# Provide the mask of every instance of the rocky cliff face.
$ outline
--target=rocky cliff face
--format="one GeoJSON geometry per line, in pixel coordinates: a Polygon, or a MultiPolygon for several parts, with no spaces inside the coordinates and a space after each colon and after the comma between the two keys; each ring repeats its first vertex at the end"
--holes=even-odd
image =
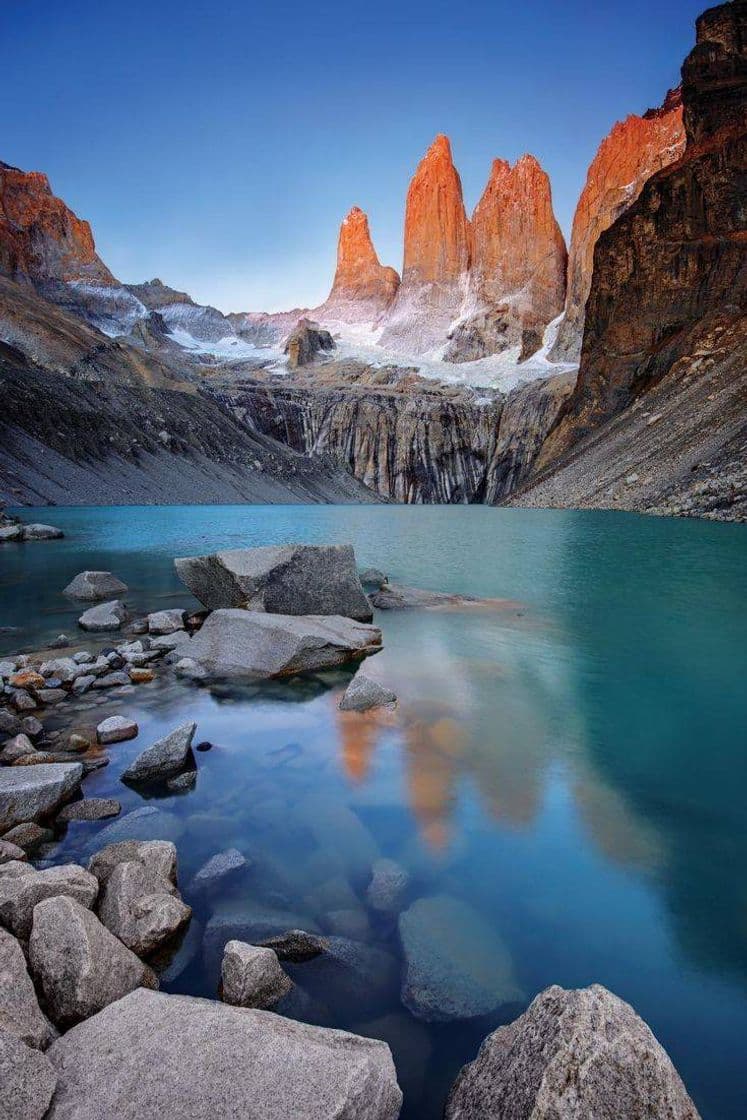
{"type": "Polygon", "coordinates": [[[367,216],[359,207],[353,207],[342,223],[338,243],[336,272],[329,298],[313,313],[317,319],[341,320],[345,322],[375,322],[394,300],[399,287],[399,274],[392,268],[381,265],[372,241],[367,216]]]}
{"type": "Polygon", "coordinates": [[[115,279],[97,255],[89,223],[78,218],[59,198],[54,196],[46,175],[35,172],[24,172],[0,161],[0,273],[20,282],[41,285],[50,282],[86,282],[104,285],[117,284],[115,279]]]}
{"type": "Polygon", "coordinates": [[[670,92],[661,108],[650,110],[643,116],[632,115],[617,123],[602,143],[589,169],[586,182],[574,216],[568,265],[568,278],[564,320],[551,356],[553,360],[576,361],[580,355],[584,324],[584,313],[591,286],[595,246],[600,236],[637,199],[644,184],[657,171],[678,159],[684,148],[685,138],[680,90],[670,92]]]}

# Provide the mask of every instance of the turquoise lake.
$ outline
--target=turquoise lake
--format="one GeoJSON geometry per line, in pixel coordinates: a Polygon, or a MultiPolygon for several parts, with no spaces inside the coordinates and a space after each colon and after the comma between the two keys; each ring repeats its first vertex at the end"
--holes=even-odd
{"type": "MultiPolygon", "coordinates": [[[[398,583],[511,601],[506,608],[375,613],[385,641],[375,669],[401,697],[395,716],[343,714],[336,707],[349,674],[337,673],[293,684],[214,692],[162,675],[127,697],[87,700],[76,722],[93,724],[118,711],[139,721],[139,738],[110,748],[111,764],[85,780],[88,795],[119,797],[125,813],[146,804],[156,809],[154,832],[177,842],[182,893],[194,908],[195,954],[163,990],[215,996],[219,977],[214,961],[200,951],[199,933],[215,916],[275,912],[307,928],[340,931],[374,949],[385,966],[355,993],[318,959],[288,969],[304,994],[307,1018],[387,1039],[396,1058],[406,1120],[440,1118],[448,1086],[489,1030],[516,1017],[541,988],[601,983],[631,1003],[666,1047],[705,1120],[744,1118],[747,991],[747,527],[613,513],[452,507],[207,507],[23,509],[22,518],[60,525],[65,540],[0,546],[0,628],[0,654],[37,648],[63,631],[83,648],[95,648],[75,627],[79,611],[60,591],[83,568],[111,570],[128,584],[133,613],[196,604],[174,576],[174,556],[281,542],[354,543],[359,566],[377,566],[398,583]],[[381,855],[397,861],[411,876],[406,905],[420,897],[447,896],[464,916],[449,933],[457,955],[477,940],[509,960],[515,995],[495,1013],[477,1020],[429,1023],[416,1018],[401,1004],[398,977],[403,958],[396,923],[369,911],[365,894],[370,863],[381,855]],[[147,799],[119,782],[120,771],[157,736],[192,718],[213,749],[196,755],[198,782],[191,793],[147,799]],[[244,876],[209,898],[190,898],[189,880],[206,858],[230,846],[240,849],[251,863],[244,876]]],[[[85,859],[111,822],[71,825],[47,859],[85,859]]],[[[48,727],[70,722],[64,705],[49,714],[48,727]]]]}

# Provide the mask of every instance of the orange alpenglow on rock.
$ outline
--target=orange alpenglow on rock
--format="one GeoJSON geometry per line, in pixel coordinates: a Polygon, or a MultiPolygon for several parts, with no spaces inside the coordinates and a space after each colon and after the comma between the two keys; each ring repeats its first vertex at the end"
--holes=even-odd
{"type": "Polygon", "coordinates": [[[587,179],[574,216],[570,250],[565,314],[551,358],[577,360],[580,355],[586,304],[590,292],[595,248],[598,239],[637,199],[646,181],[657,172],[680,158],[686,146],[681,91],[677,89],[669,92],[661,108],[650,110],[642,116],[631,115],[615,125],[603,141],[589,169],[587,179]]]}
{"type": "Polygon", "coordinates": [[[25,172],[0,161],[0,272],[20,282],[83,281],[106,286],[118,283],[97,255],[89,223],[78,218],[62,200],[53,195],[46,175],[36,172],[25,172]]]}
{"type": "Polygon", "coordinates": [[[399,276],[395,269],[381,264],[372,242],[367,215],[358,207],[354,205],[342,223],[338,241],[336,273],[328,299],[314,314],[350,321],[373,321],[389,307],[396,295],[400,282],[399,276]]]}

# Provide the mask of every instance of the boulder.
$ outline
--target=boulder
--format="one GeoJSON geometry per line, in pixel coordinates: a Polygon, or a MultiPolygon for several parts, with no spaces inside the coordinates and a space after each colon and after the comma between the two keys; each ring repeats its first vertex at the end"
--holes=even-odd
{"type": "Polygon", "coordinates": [[[193,769],[184,771],[170,778],[166,782],[166,787],[170,792],[179,794],[188,792],[195,788],[197,780],[197,770],[193,769]]]}
{"type": "Polygon", "coordinates": [[[405,958],[405,968],[402,983],[402,1002],[416,1017],[429,1021],[461,1020],[492,1013],[505,1004],[522,1001],[523,995],[515,980],[511,958],[496,932],[468,904],[454,897],[438,895],[419,899],[400,915],[399,932],[405,958]]]}
{"type": "Polygon", "coordinates": [[[307,916],[269,906],[247,898],[240,904],[233,904],[231,908],[214,912],[207,923],[203,940],[203,956],[205,967],[210,975],[218,974],[224,948],[227,942],[234,939],[256,944],[278,935],[289,929],[312,925],[314,933],[319,930],[307,916]]]}
{"type": "Polygon", "coordinates": [[[86,610],[78,620],[78,624],[82,629],[92,632],[103,632],[119,630],[128,615],[125,605],[119,598],[108,602],[99,604],[86,610]]]}
{"type": "Polygon", "coordinates": [[[45,1049],[58,1033],[41,1010],[34,987],[27,969],[26,959],[20,944],[10,933],[0,928],[0,1032],[10,1032],[26,1044],[37,1049],[45,1049]]]}
{"type": "Polygon", "coordinates": [[[225,885],[226,881],[234,877],[249,866],[246,858],[238,849],[232,848],[215,854],[201,867],[195,875],[190,886],[190,890],[195,893],[208,892],[213,888],[225,885]]]}
{"type": "Polygon", "coordinates": [[[3,838],[0,841],[0,866],[11,861],[24,861],[28,858],[26,852],[18,845],[3,838]]]}
{"type": "Polygon", "coordinates": [[[38,871],[27,863],[12,861],[0,866],[0,922],[18,938],[27,941],[31,932],[34,908],[40,901],[60,895],[72,898],[83,907],[92,908],[98,894],[98,883],[95,877],[76,864],[60,865],[38,871]]]}
{"type": "Polygon", "coordinates": [[[359,571],[359,577],[364,588],[378,590],[389,581],[386,574],[380,570],[375,568],[367,568],[359,571]]]}
{"type": "Polygon", "coordinates": [[[364,622],[371,621],[372,611],[356,569],[354,551],[352,545],[313,546],[309,545],[287,545],[225,551],[205,556],[175,559],[178,577],[208,609],[239,608],[285,615],[338,615],[364,622]]]}
{"type": "Polygon", "coordinates": [[[109,876],[103,891],[99,909],[100,918],[106,927],[129,948],[140,956],[148,956],[171,941],[191,918],[191,908],[183,903],[174,884],[154,871],[153,867],[136,859],[116,864],[109,876]]]}
{"type": "Polygon", "coordinates": [[[272,949],[254,946],[238,940],[232,940],[225,946],[222,964],[222,998],[224,1002],[237,1006],[251,1008],[271,1008],[292,990],[293,983],[281,967],[277,956],[272,949]]]}
{"type": "Polygon", "coordinates": [[[397,700],[395,693],[367,675],[362,670],[358,670],[346,690],[339,704],[340,710],[365,711],[379,707],[395,704],[397,700]]]}
{"type": "Polygon", "coordinates": [[[145,783],[164,780],[184,769],[190,755],[192,742],[197,724],[191,722],[183,725],[157,741],[138,755],[122,775],[122,780],[134,783],[145,783]]]}
{"type": "Polygon", "coordinates": [[[56,527],[40,523],[34,523],[22,526],[22,539],[26,541],[33,540],[43,540],[60,539],[64,537],[63,531],[56,527]]]}
{"type": "Polygon", "coordinates": [[[54,897],[38,903],[34,909],[32,930],[29,943],[30,967],[51,1016],[58,1026],[65,1029],[89,1017],[142,985],[155,987],[155,978],[142,961],[105,928],[96,916],[69,897],[54,897]]]}
{"type": "Polygon", "coordinates": [[[19,524],[11,524],[7,525],[0,525],[0,543],[9,542],[16,542],[22,540],[22,526],[19,524]]]}
{"type": "Polygon", "coordinates": [[[35,748],[28,737],[25,733],[19,733],[12,738],[6,741],[0,751],[0,761],[5,765],[9,765],[14,763],[18,759],[35,753],[35,748]]]}
{"type": "Polygon", "coordinates": [[[0,769],[0,833],[4,833],[17,824],[44,818],[52,813],[77,792],[85,770],[80,763],[37,764],[29,767],[7,767],[0,769]]]}
{"type": "Polygon", "coordinates": [[[272,949],[280,960],[285,960],[295,963],[301,963],[317,957],[328,948],[328,940],[322,937],[299,929],[293,929],[263,940],[259,946],[272,949]]]}
{"type": "Polygon", "coordinates": [[[198,665],[211,679],[252,679],[277,678],[331,668],[359,660],[381,649],[381,632],[373,626],[362,624],[340,616],[310,616],[300,617],[232,609],[214,611],[197,634],[185,646],[185,656],[198,665]]]}
{"type": "Polygon", "coordinates": [[[53,840],[54,834],[51,829],[41,827],[33,822],[28,822],[16,826],[3,835],[3,841],[22,848],[25,852],[31,852],[41,844],[53,840]]]}
{"type": "Polygon", "coordinates": [[[402,1100],[389,1048],[383,1043],[338,1031],[298,1023],[269,1012],[232,1007],[215,1001],[165,994],[139,989],[77,1026],[52,1045],[48,1053],[59,1074],[58,1086],[47,1120],[79,1120],[82,1116],[123,1120],[156,1120],[183,1115],[188,1101],[190,1120],[214,1120],[218,1117],[241,1117],[247,1120],[360,1120],[397,1120],[402,1100]]]}
{"type": "Polygon", "coordinates": [[[184,622],[186,615],[185,610],[175,609],[168,609],[152,613],[147,616],[148,626],[149,633],[156,635],[167,635],[184,629],[184,622]]]}
{"type": "Polygon", "coordinates": [[[57,1083],[57,1074],[47,1055],[29,1047],[10,1032],[0,1029],[0,1116],[5,1120],[41,1120],[45,1117],[57,1083]]]}
{"type": "MultiPolygon", "coordinates": [[[[8,737],[16,735],[22,730],[21,721],[16,715],[5,708],[0,707],[0,737],[8,737]]],[[[13,666],[11,673],[15,670],[13,666]]],[[[9,672],[8,676],[12,675],[9,672]]]]}
{"type": "Polygon", "coordinates": [[[373,910],[386,914],[396,914],[401,911],[409,885],[410,879],[408,872],[399,864],[395,861],[387,858],[383,858],[376,861],[373,865],[373,873],[371,881],[367,889],[367,900],[369,905],[373,910]]]}
{"type": "Polygon", "coordinates": [[[304,317],[300,319],[285,341],[284,346],[284,352],[288,357],[288,369],[293,370],[313,362],[318,354],[322,351],[327,351],[335,349],[336,345],[329,331],[323,328],[316,322],[304,317]]]}
{"type": "Polygon", "coordinates": [[[463,1068],[449,1095],[444,1120],[483,1120],[485,1116],[527,1118],[551,1117],[555,1120],[576,1120],[581,1117],[593,1117],[597,1120],[627,1120],[634,1117],[666,1118],[670,1120],[698,1120],[698,1113],[666,1052],[633,1008],[598,984],[585,989],[567,991],[555,985],[540,993],[521,1017],[486,1037],[475,1060],[463,1068]]]}
{"type": "Polygon", "coordinates": [[[70,803],[63,808],[56,818],[58,823],[66,824],[72,821],[95,821],[117,816],[121,811],[121,803],[115,799],[103,798],[86,798],[70,803]]]}
{"type": "Polygon", "coordinates": [[[109,744],[129,740],[135,738],[139,731],[138,724],[133,720],[116,714],[104,720],[97,726],[97,737],[100,744],[109,744]]]}
{"type": "Polygon", "coordinates": [[[64,588],[63,594],[71,598],[84,601],[111,600],[126,593],[129,587],[110,572],[104,571],[82,571],[64,588]]]}
{"type": "Polygon", "coordinates": [[[182,821],[173,814],[160,809],[153,805],[144,805],[128,813],[104,828],[95,838],[93,846],[90,850],[91,854],[100,847],[128,840],[137,841],[177,841],[185,829],[182,821]]]}
{"type": "Polygon", "coordinates": [[[121,863],[133,861],[140,862],[151,876],[165,881],[176,887],[177,855],[175,844],[167,841],[143,841],[132,839],[113,843],[96,852],[90,860],[88,866],[88,871],[96,877],[101,887],[105,886],[115,868],[121,863]]]}
{"type": "Polygon", "coordinates": [[[387,584],[371,594],[369,598],[372,605],[380,610],[460,606],[480,603],[478,599],[472,597],[439,592],[396,584],[387,584]]]}

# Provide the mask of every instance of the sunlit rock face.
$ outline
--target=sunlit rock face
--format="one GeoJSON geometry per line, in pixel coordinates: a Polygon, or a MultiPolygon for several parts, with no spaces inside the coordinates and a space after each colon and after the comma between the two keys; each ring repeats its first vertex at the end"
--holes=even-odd
{"type": "Polygon", "coordinates": [[[484,192],[474,211],[471,223],[472,245],[470,272],[470,292],[475,308],[452,332],[445,358],[454,361],[472,360],[515,346],[521,346],[521,358],[527,358],[539,348],[546,326],[561,313],[564,304],[567,254],[564,238],[554,215],[549,178],[533,155],[524,155],[513,167],[505,160],[495,160],[484,192]]]}
{"type": "Polygon", "coordinates": [[[101,285],[113,285],[117,282],[98,256],[89,224],[75,215],[62,200],[54,196],[46,175],[36,172],[25,172],[0,161],[0,272],[20,282],[43,283],[49,281],[84,281],[101,285]]]}
{"type": "Polygon", "coordinates": [[[372,241],[367,215],[357,206],[352,208],[342,223],[338,240],[337,265],[333,284],[328,299],[315,312],[316,318],[352,322],[375,322],[394,300],[399,287],[399,275],[394,269],[381,264],[372,241]]]}
{"type": "Polygon", "coordinates": [[[450,143],[446,136],[438,135],[418,166],[409,188],[406,203],[402,284],[388,315],[381,343],[414,353],[422,353],[443,344],[449,324],[458,316],[466,290],[470,258],[470,228],[464,205],[461,180],[453,162],[450,143]]]}
{"type": "Polygon", "coordinates": [[[586,182],[574,215],[568,267],[568,285],[564,317],[551,358],[559,360],[577,360],[580,355],[586,305],[591,287],[595,247],[600,236],[635,202],[648,179],[657,172],[677,160],[682,154],[685,144],[681,90],[669,91],[662,107],[647,111],[643,116],[631,115],[621,122],[617,122],[602,143],[589,169],[586,182]]]}

